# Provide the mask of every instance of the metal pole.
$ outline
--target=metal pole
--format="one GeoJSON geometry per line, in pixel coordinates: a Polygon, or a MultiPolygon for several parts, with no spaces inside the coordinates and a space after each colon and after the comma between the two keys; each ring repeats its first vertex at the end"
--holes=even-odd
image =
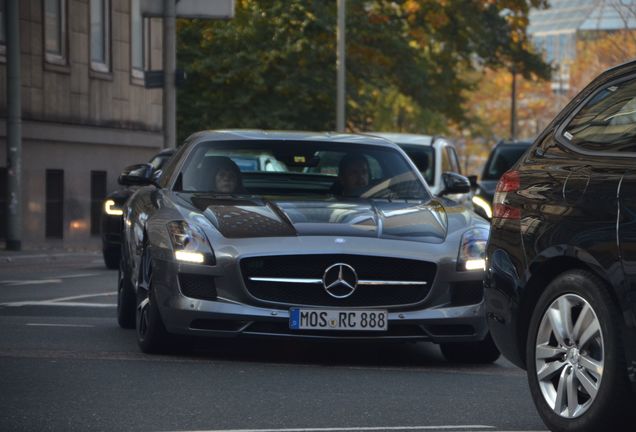
{"type": "Polygon", "coordinates": [[[19,6],[20,0],[7,0],[6,5],[5,27],[7,38],[7,101],[8,105],[7,122],[7,141],[6,145],[7,153],[7,211],[6,250],[21,250],[22,217],[21,180],[21,148],[22,144],[21,119],[20,39],[19,16],[19,6]]]}
{"type": "Polygon", "coordinates": [[[176,4],[178,0],[164,0],[163,33],[163,70],[164,76],[163,99],[163,110],[164,148],[172,148],[176,147],[176,90],[175,81],[176,59],[176,4]]]}
{"type": "Polygon", "coordinates": [[[517,136],[517,124],[516,101],[516,70],[514,66],[512,68],[512,75],[511,98],[511,107],[510,130],[510,134],[511,140],[516,140],[517,136]]]}
{"type": "Polygon", "coordinates": [[[345,0],[338,0],[337,3],[338,14],[337,33],[337,114],[336,129],[340,132],[345,132],[345,107],[346,97],[345,76],[346,68],[345,45],[345,13],[346,5],[345,0]]]}

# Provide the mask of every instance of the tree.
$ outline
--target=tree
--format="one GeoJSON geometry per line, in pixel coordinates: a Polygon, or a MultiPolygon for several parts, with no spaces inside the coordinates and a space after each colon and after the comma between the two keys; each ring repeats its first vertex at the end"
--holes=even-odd
{"type": "MultiPolygon", "coordinates": [[[[546,0],[509,0],[469,2],[462,0],[349,0],[347,14],[347,128],[353,131],[388,130],[435,133],[447,130],[450,124],[468,124],[471,120],[465,109],[466,91],[474,87],[476,81],[469,79],[471,73],[485,66],[494,68],[515,66],[522,74],[548,77],[549,69],[529,47],[525,32],[529,6],[544,7],[546,0]]],[[[189,77],[178,94],[178,120],[180,138],[197,129],[237,127],[251,128],[333,130],[335,126],[335,48],[336,2],[323,0],[237,0],[235,19],[225,22],[195,20],[178,22],[178,61],[189,77]]]]}

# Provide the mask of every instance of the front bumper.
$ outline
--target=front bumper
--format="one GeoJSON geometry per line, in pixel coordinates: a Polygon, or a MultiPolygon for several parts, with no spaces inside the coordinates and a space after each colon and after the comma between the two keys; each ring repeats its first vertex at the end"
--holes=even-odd
{"type": "MultiPolygon", "coordinates": [[[[383,340],[406,341],[431,341],[437,343],[482,341],[488,333],[483,301],[479,300],[473,304],[453,304],[449,291],[462,284],[481,289],[481,273],[461,272],[451,272],[453,280],[436,280],[429,296],[419,305],[407,307],[377,307],[388,310],[388,331],[294,330],[289,328],[290,310],[292,306],[310,308],[302,305],[269,305],[250,300],[225,299],[221,294],[215,299],[204,300],[185,296],[179,286],[179,273],[195,274],[213,277],[221,286],[229,284],[242,289],[242,281],[227,268],[220,266],[200,266],[183,264],[162,260],[152,267],[160,274],[153,273],[153,286],[161,317],[168,332],[175,334],[217,337],[236,337],[240,336],[338,340],[383,340]]],[[[456,263],[448,263],[449,268],[456,263]]]]}

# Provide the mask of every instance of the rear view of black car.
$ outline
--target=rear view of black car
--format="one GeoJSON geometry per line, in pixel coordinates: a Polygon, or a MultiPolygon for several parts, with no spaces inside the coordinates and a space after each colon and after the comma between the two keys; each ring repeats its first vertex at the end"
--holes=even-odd
{"type": "Polygon", "coordinates": [[[473,205],[476,213],[489,220],[492,218],[492,202],[497,183],[502,175],[511,168],[531,145],[532,141],[521,140],[519,141],[502,141],[498,142],[492,150],[483,169],[482,175],[472,198],[473,205]]]}
{"type": "Polygon", "coordinates": [[[533,399],[544,422],[554,431],[636,430],[634,415],[636,382],[636,61],[607,71],[597,78],[560,113],[517,164],[500,179],[494,197],[492,227],[487,251],[486,306],[491,334],[502,353],[515,364],[526,369],[533,399]]]}

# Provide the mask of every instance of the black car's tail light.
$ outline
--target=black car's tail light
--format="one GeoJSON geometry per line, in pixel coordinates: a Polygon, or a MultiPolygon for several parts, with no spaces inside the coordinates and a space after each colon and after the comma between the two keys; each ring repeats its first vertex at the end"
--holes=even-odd
{"type": "Polygon", "coordinates": [[[509,205],[506,199],[509,192],[517,192],[520,187],[520,176],[518,171],[514,170],[505,173],[500,179],[497,185],[493,203],[493,218],[508,219],[520,219],[521,214],[520,209],[509,205]]]}

